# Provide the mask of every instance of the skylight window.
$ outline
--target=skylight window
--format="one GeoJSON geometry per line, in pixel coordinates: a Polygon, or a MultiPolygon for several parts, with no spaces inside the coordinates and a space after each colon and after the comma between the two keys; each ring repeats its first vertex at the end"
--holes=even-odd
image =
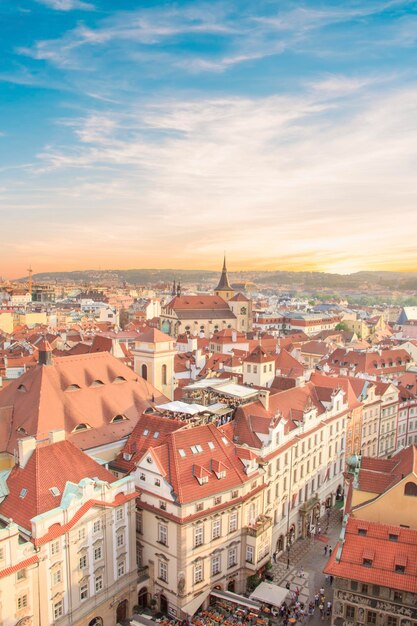
{"type": "Polygon", "coordinates": [[[147,436],[149,434],[149,430],[147,429],[145,429],[143,433],[144,436],[147,436]]]}
{"type": "Polygon", "coordinates": [[[193,454],[197,454],[198,452],[198,450],[196,446],[190,446],[191,450],[193,454]]]}
{"type": "Polygon", "coordinates": [[[24,499],[26,497],[28,490],[26,488],[22,488],[22,489],[19,495],[19,498],[24,499]]]}
{"type": "Polygon", "coordinates": [[[159,435],[159,431],[157,431],[153,434],[153,438],[156,439],[157,439],[159,435]]]}
{"type": "Polygon", "coordinates": [[[60,490],[56,487],[54,486],[49,489],[51,493],[54,497],[56,497],[60,495],[60,490]]]}
{"type": "Polygon", "coordinates": [[[215,447],[212,441],[208,441],[208,445],[211,450],[215,449],[215,447]]]}
{"type": "Polygon", "coordinates": [[[203,452],[203,449],[201,445],[197,444],[195,445],[197,446],[195,446],[198,452],[203,452]]]}
{"type": "Polygon", "coordinates": [[[222,440],[225,445],[228,445],[228,441],[226,437],[224,436],[222,436],[221,440],[222,438],[222,440]]]}
{"type": "Polygon", "coordinates": [[[179,455],[183,458],[187,457],[186,456],[186,454],[184,450],[182,449],[178,449],[179,455]]]}

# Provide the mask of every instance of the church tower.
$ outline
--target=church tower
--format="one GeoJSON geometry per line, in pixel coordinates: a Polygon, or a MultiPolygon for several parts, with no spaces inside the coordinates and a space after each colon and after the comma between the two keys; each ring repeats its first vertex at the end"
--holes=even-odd
{"type": "Polygon", "coordinates": [[[149,382],[171,400],[173,400],[176,383],[175,379],[174,362],[176,351],[174,347],[174,339],[168,335],[154,328],[149,328],[142,333],[135,341],[135,347],[133,351],[134,357],[134,370],[143,378],[149,382]]]}
{"type": "Polygon", "coordinates": [[[224,260],[222,272],[218,285],[214,291],[215,295],[220,297],[224,300],[228,302],[235,294],[235,293],[231,286],[229,282],[226,264],[226,258],[224,255],[224,260]]]}

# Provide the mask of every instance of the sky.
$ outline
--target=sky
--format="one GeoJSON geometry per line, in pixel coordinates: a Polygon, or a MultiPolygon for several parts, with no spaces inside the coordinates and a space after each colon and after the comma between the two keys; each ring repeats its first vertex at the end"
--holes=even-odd
{"type": "Polygon", "coordinates": [[[101,268],[182,268],[219,269],[226,250],[229,270],[261,269],[311,270],[346,273],[362,270],[417,270],[417,1],[395,0],[338,1],[226,0],[164,2],[139,0],[0,0],[0,277],[22,277],[30,265],[35,272],[101,268]]]}

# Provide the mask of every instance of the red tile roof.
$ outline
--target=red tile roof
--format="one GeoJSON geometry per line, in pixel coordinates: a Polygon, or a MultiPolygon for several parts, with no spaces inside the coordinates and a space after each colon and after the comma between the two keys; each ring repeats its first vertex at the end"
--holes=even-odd
{"type": "Polygon", "coordinates": [[[59,506],[67,481],[77,484],[84,478],[94,478],[111,483],[117,479],[111,473],[68,441],[62,441],[56,443],[38,447],[34,450],[25,467],[21,468],[17,465],[12,470],[7,480],[9,494],[0,505],[0,514],[14,521],[22,527],[31,531],[31,519],[36,516],[59,506]],[[59,490],[59,496],[54,496],[50,490],[53,486],[59,490]],[[21,496],[23,489],[27,490],[25,496],[21,496]]]}
{"type": "Polygon", "coordinates": [[[349,518],[346,527],[344,540],[343,544],[337,544],[323,572],[333,576],[382,586],[413,593],[417,593],[417,530],[382,524],[349,518]],[[395,571],[395,564],[405,564],[405,573],[399,573],[395,571]],[[366,536],[358,535],[359,528],[366,528],[366,536]],[[371,566],[364,566],[364,559],[372,560],[371,566]],[[398,536],[397,541],[390,541],[389,534],[398,536]]]}
{"type": "Polygon", "coordinates": [[[55,358],[50,366],[38,365],[20,377],[0,392],[0,435],[1,451],[6,450],[12,454],[17,447],[17,441],[21,436],[32,435],[39,440],[46,439],[51,429],[64,429],[69,439],[82,449],[86,449],[122,439],[131,433],[139,417],[153,402],[162,403],[168,400],[158,390],[109,353],[100,351],[99,353],[55,358]],[[90,428],[74,433],[74,428],[81,424],[87,424],[90,428]],[[112,419],[119,414],[128,419],[113,423],[112,419]],[[24,428],[23,435],[17,431],[24,428]],[[8,421],[3,417],[8,414],[8,421]]]}

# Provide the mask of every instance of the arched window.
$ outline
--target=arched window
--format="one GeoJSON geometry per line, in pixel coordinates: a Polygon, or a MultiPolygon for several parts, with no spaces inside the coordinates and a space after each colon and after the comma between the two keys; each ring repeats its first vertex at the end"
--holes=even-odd
{"type": "Polygon", "coordinates": [[[103,626],[103,621],[101,617],[95,617],[90,621],[88,626],[103,626]]]}
{"type": "Polygon", "coordinates": [[[73,432],[77,432],[89,429],[90,428],[91,428],[88,424],[84,423],[79,423],[73,430],[73,432]]]}
{"type": "Polygon", "coordinates": [[[162,367],[162,384],[165,385],[167,384],[167,368],[166,364],[163,364],[162,367]]]}
{"type": "Polygon", "coordinates": [[[142,364],[141,369],[141,375],[144,380],[147,380],[148,373],[147,369],[147,365],[146,364],[142,364]]]}
{"type": "Polygon", "coordinates": [[[412,482],[409,482],[405,484],[404,495],[408,496],[412,496],[417,497],[417,484],[412,482]]]}

